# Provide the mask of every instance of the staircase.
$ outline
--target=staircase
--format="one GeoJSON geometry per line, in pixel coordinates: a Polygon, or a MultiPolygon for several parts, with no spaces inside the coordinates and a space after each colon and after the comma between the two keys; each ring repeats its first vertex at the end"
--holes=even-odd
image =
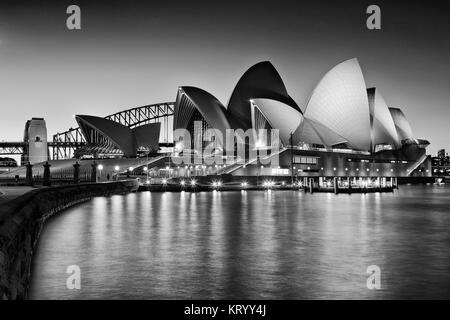
{"type": "Polygon", "coordinates": [[[409,176],[421,165],[422,165],[425,160],[426,160],[428,156],[426,155],[422,155],[417,162],[412,165],[409,169],[407,176],[409,176]]]}
{"type": "MultiPolygon", "coordinates": [[[[228,174],[230,174],[248,165],[255,164],[253,163],[257,162],[258,158],[256,157],[257,158],[252,158],[242,164],[233,164],[227,167],[223,170],[223,173],[228,174]]],[[[270,158],[280,154],[289,149],[285,148],[281,148],[276,152],[269,155],[263,158],[259,158],[264,161],[270,158]]]]}

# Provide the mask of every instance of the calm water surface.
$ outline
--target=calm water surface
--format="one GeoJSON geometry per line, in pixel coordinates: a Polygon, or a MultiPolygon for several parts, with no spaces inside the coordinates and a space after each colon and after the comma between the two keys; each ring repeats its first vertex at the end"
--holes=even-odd
{"type": "Polygon", "coordinates": [[[200,193],[141,193],[95,199],[66,211],[49,220],[43,230],[34,261],[29,299],[129,299],[133,298],[156,299],[324,299],[450,298],[450,186],[429,186],[403,186],[393,194],[309,194],[296,191],[255,191],[200,193]],[[68,265],[78,265],[81,269],[81,290],[67,290],[66,284],[68,265]],[[368,290],[366,268],[375,264],[381,268],[381,290],[368,290]]]}

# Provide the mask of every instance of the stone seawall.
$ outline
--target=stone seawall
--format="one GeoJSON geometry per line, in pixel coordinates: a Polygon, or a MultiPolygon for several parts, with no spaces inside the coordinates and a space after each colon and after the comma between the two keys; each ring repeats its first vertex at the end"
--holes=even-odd
{"type": "Polygon", "coordinates": [[[47,218],[60,211],[77,204],[91,199],[97,196],[108,196],[114,194],[124,194],[138,189],[138,182],[134,180],[127,180],[107,183],[93,183],[38,189],[29,192],[0,206],[0,299],[25,299],[27,294],[30,276],[30,270],[33,253],[44,223],[47,218]]]}

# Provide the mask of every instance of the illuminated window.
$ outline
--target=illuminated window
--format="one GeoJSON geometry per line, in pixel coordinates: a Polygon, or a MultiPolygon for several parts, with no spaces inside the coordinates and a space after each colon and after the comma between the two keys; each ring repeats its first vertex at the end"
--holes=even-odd
{"type": "Polygon", "coordinates": [[[297,164],[311,164],[316,165],[318,162],[318,158],[316,157],[312,157],[298,156],[294,156],[293,158],[293,162],[297,164]]]}
{"type": "Polygon", "coordinates": [[[288,175],[289,173],[289,169],[273,168],[272,169],[272,175],[288,175]]]}

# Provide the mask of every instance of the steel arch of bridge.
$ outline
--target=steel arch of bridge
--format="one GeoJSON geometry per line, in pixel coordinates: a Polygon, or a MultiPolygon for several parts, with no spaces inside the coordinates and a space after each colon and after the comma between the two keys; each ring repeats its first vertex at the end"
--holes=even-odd
{"type": "MultiPolygon", "coordinates": [[[[163,141],[168,142],[169,123],[168,119],[174,115],[174,108],[175,102],[166,102],[155,104],[142,106],[129,109],[106,116],[105,118],[122,124],[130,128],[134,128],[138,126],[156,122],[163,122],[163,141]]],[[[79,127],[75,128],[72,128],[64,132],[53,135],[53,141],[50,146],[53,148],[53,159],[65,159],[72,158],[76,149],[86,144],[86,142],[79,127]]]]}

